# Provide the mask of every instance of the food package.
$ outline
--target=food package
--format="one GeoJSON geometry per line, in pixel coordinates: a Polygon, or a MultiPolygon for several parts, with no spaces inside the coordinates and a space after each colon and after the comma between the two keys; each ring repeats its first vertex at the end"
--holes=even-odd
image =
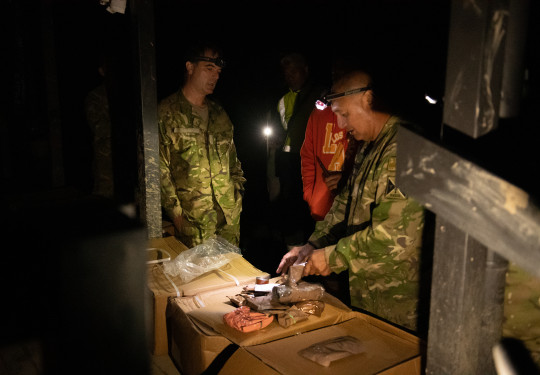
{"type": "Polygon", "coordinates": [[[306,313],[293,306],[292,307],[278,314],[277,317],[279,325],[285,328],[297,323],[308,319],[309,315],[306,313]]]}
{"type": "Polygon", "coordinates": [[[301,282],[295,286],[283,285],[275,286],[272,290],[272,296],[273,300],[286,304],[294,303],[302,301],[318,301],[323,298],[325,290],[322,285],[313,283],[301,282]]]}
{"type": "Polygon", "coordinates": [[[356,338],[352,336],[340,336],[314,344],[300,351],[298,354],[321,365],[327,367],[329,366],[331,362],[356,354],[361,353],[365,351],[364,345],[356,338]]]}
{"type": "Polygon", "coordinates": [[[269,316],[265,314],[256,312],[252,312],[248,306],[242,306],[224,315],[223,318],[224,322],[229,326],[241,332],[250,332],[264,328],[270,324],[274,319],[273,315],[269,316]]]}
{"type": "Polygon", "coordinates": [[[325,303],[322,301],[302,301],[295,304],[296,308],[297,308],[307,314],[314,315],[318,317],[320,317],[325,307],[325,303]]]}

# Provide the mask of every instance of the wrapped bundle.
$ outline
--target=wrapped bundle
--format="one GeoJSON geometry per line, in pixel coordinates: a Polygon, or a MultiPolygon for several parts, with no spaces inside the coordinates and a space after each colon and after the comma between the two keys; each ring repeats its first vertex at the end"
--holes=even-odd
{"type": "Polygon", "coordinates": [[[264,328],[270,324],[275,317],[264,314],[256,312],[252,312],[248,306],[242,306],[238,308],[227,314],[225,314],[223,318],[225,323],[231,327],[241,332],[250,332],[264,328]]]}
{"type": "Polygon", "coordinates": [[[316,284],[304,282],[298,284],[293,286],[285,285],[279,285],[274,287],[272,291],[272,299],[281,303],[294,303],[302,301],[318,301],[322,299],[324,295],[325,290],[320,284],[316,284]]]}

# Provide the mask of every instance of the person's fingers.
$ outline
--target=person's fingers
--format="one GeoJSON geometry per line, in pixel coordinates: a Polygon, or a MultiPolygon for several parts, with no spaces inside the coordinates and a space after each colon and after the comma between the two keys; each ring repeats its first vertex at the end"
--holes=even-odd
{"type": "Polygon", "coordinates": [[[297,257],[290,257],[284,256],[281,261],[276,271],[276,273],[281,273],[283,274],[287,272],[289,268],[294,262],[297,257]]]}
{"type": "MultiPolygon", "coordinates": [[[[286,260],[284,259],[282,259],[276,271],[277,274],[278,272],[278,274],[282,271],[286,264],[286,260]]],[[[287,270],[283,271],[286,272],[286,271],[287,270]]]]}

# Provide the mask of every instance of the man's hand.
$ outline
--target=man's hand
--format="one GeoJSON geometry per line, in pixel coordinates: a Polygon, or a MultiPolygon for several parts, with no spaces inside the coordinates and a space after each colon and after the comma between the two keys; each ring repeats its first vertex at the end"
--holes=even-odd
{"type": "Polygon", "coordinates": [[[324,181],[327,186],[329,190],[329,191],[334,192],[337,190],[338,184],[341,178],[342,174],[341,172],[331,172],[326,176],[324,177],[324,181]]]}
{"type": "Polygon", "coordinates": [[[305,266],[303,276],[314,275],[328,276],[331,272],[330,268],[326,260],[325,253],[324,249],[319,249],[313,251],[311,255],[308,259],[305,266]]]}
{"type": "Polygon", "coordinates": [[[291,265],[301,263],[305,261],[311,254],[315,249],[312,245],[308,243],[302,246],[293,247],[288,253],[284,255],[276,271],[278,273],[285,274],[288,270],[291,265]]]}

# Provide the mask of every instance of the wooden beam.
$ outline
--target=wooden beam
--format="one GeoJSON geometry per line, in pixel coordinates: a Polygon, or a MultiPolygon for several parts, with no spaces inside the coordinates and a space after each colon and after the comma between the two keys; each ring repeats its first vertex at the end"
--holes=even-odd
{"type": "Polygon", "coordinates": [[[162,238],[162,225],[160,193],[159,146],[157,119],[157,102],[156,79],[154,16],[154,0],[134,0],[130,2],[132,13],[132,19],[134,34],[135,50],[136,81],[139,85],[140,90],[137,104],[139,124],[138,134],[139,154],[139,185],[140,189],[139,200],[139,205],[141,212],[141,217],[146,224],[149,238],[162,238]]]}
{"type": "Polygon", "coordinates": [[[449,151],[439,144],[425,138],[409,129],[402,127],[398,132],[397,184],[407,194],[413,197],[434,213],[443,217],[458,228],[469,234],[488,248],[505,258],[512,261],[535,276],[540,277],[540,209],[526,192],[458,155],[449,151]]]}

